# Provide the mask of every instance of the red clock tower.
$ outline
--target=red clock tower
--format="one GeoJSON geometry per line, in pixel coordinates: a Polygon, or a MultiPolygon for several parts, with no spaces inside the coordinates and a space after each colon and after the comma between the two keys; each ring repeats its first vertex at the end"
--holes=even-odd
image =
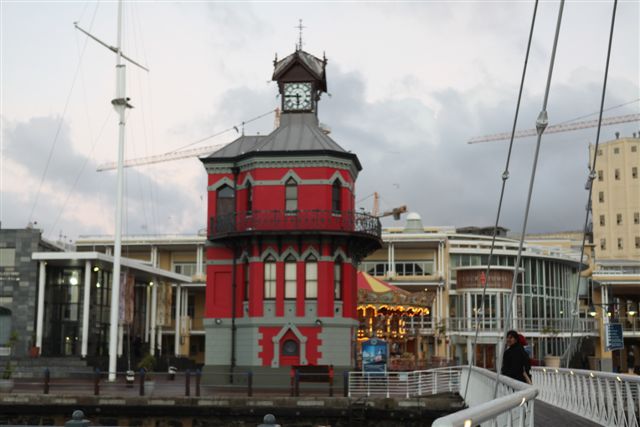
{"type": "Polygon", "coordinates": [[[206,335],[205,372],[242,371],[288,371],[291,365],[333,365],[336,369],[353,367],[353,344],[358,324],[356,306],[357,289],[356,276],[357,264],[365,255],[380,247],[380,224],[377,218],[355,210],[355,182],[361,166],[356,155],[344,150],[319,125],[317,114],[318,101],[327,88],[325,70],[326,62],[300,49],[279,61],[274,61],[273,80],[277,82],[282,102],[281,124],[270,135],[243,136],[202,160],[208,174],[208,231],[205,329],[206,335]]]}

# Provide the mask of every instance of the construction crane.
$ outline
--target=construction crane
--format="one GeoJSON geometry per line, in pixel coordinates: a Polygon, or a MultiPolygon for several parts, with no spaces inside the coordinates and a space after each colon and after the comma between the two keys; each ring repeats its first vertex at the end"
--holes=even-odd
{"type": "MultiPolygon", "coordinates": [[[[222,148],[231,142],[225,142],[197,148],[187,149],[180,149],[162,154],[126,160],[123,164],[124,167],[131,167],[151,164],[188,158],[209,154],[222,148]]],[[[244,135],[244,125],[250,123],[268,115],[275,113],[274,126],[276,129],[279,125],[280,119],[280,108],[274,109],[245,121],[240,124],[232,126],[212,135],[206,137],[187,145],[190,146],[198,144],[215,137],[234,130],[244,135]],[[241,126],[242,132],[239,131],[241,126]]],[[[117,169],[117,162],[111,162],[98,165],[97,171],[102,171],[117,169]]]]}
{"type": "MultiPolygon", "coordinates": [[[[583,121],[577,121],[548,126],[545,131],[545,134],[571,131],[581,129],[596,127],[598,126],[598,119],[583,121]]],[[[640,121],[640,114],[630,114],[626,115],[608,117],[602,119],[602,126],[607,126],[629,122],[640,121]]],[[[507,140],[511,139],[511,132],[504,132],[495,134],[487,135],[470,139],[467,143],[472,144],[494,141],[507,140]]],[[[520,138],[538,135],[536,129],[529,129],[515,132],[514,138],[520,138]]]]}
{"type": "Polygon", "coordinates": [[[407,206],[403,205],[381,213],[379,209],[379,201],[380,197],[378,193],[374,191],[373,195],[374,199],[373,206],[371,213],[372,216],[379,218],[390,216],[393,216],[394,220],[399,220],[402,214],[407,212],[407,206]]]}

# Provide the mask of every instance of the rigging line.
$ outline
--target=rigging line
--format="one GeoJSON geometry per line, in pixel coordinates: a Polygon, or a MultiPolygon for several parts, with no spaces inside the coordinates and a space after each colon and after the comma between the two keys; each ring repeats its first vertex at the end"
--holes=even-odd
{"type": "Polygon", "coordinates": [[[247,124],[257,120],[273,113],[276,111],[276,108],[262,114],[252,118],[248,120],[243,121],[239,124],[233,126],[201,139],[194,142],[181,147],[175,149],[164,154],[170,154],[175,153],[184,149],[191,146],[201,143],[207,140],[215,137],[235,129],[237,132],[239,128],[247,124]]]}
{"type": "MultiPolygon", "coordinates": [[[[32,222],[34,213],[40,196],[46,175],[48,171],[55,148],[61,131],[71,98],[81,67],[88,41],[88,39],[86,39],[77,65],[69,92],[66,99],[62,114],[58,122],[58,124],[47,158],[35,198],[30,211],[28,222],[32,222]]],[[[95,19],[95,15],[97,11],[97,6],[96,8],[90,26],[91,30],[95,19]]]]}
{"type": "Polygon", "coordinates": [[[573,304],[572,311],[568,353],[565,367],[569,368],[569,362],[573,345],[573,337],[575,326],[575,320],[578,313],[579,284],[581,273],[581,266],[583,259],[587,234],[588,222],[592,197],[593,181],[596,175],[596,162],[599,144],[603,109],[605,99],[612,44],[617,6],[617,0],[614,0],[612,13],[610,30],[604,76],[603,83],[596,139],[592,164],[588,179],[588,194],[583,232],[583,236],[581,248],[581,253],[579,261],[579,271],[577,275],[576,295],[573,304]]]}
{"type": "Polygon", "coordinates": [[[98,142],[101,138],[109,119],[111,118],[114,112],[113,110],[110,110],[97,136],[92,145],[91,149],[74,181],[74,182],[66,197],[62,207],[52,227],[52,231],[55,229],[62,215],[66,208],[67,204],[79,181],[89,161],[98,142]]]}
{"type": "MultiPolygon", "coordinates": [[[[506,185],[509,175],[510,160],[514,143],[516,128],[518,120],[527,68],[530,51],[537,13],[538,4],[538,0],[536,0],[534,6],[525,57],[522,72],[521,79],[513,123],[510,140],[504,172],[502,174],[502,183],[495,222],[492,237],[491,245],[485,275],[485,282],[483,285],[480,312],[484,318],[485,301],[486,293],[490,278],[492,261],[494,253],[497,234],[506,185]]],[[[477,344],[480,324],[477,319],[477,311],[475,331],[473,342],[473,351],[471,355],[468,355],[469,367],[466,385],[462,401],[466,401],[470,380],[471,370],[477,350],[477,344]]],[[[514,269],[514,275],[517,277],[520,267],[517,262],[514,269]]]]}
{"type": "MultiPolygon", "coordinates": [[[[536,120],[536,128],[538,133],[531,174],[523,223],[515,266],[518,268],[521,262],[522,254],[533,190],[534,183],[542,137],[548,123],[547,107],[557,48],[565,0],[561,0],[560,2],[549,68],[542,108],[536,120]]],[[[507,307],[507,314],[504,324],[504,330],[502,338],[502,343],[506,343],[506,336],[510,326],[514,299],[518,274],[514,274],[511,286],[511,293],[509,297],[509,303],[507,307]]],[[[503,352],[499,351],[497,356],[496,373],[496,380],[494,390],[494,399],[497,395],[498,391],[498,385],[500,377],[503,359],[503,352]]]]}

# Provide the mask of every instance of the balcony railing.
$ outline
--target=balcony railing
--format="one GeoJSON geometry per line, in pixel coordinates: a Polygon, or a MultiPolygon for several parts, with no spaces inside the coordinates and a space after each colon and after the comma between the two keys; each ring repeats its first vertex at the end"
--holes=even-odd
{"type": "Polygon", "coordinates": [[[328,210],[300,210],[289,212],[281,210],[260,210],[262,211],[239,212],[211,217],[209,233],[210,237],[221,237],[229,234],[255,232],[277,232],[288,231],[292,232],[307,231],[314,231],[348,233],[356,233],[380,239],[381,235],[381,226],[378,218],[362,212],[342,212],[338,213],[328,210]]]}
{"type": "MultiPolygon", "coordinates": [[[[510,323],[509,327],[524,333],[538,333],[552,336],[571,332],[571,318],[526,318],[524,319],[515,319],[510,323]]],[[[471,318],[461,318],[459,317],[447,319],[447,330],[453,332],[475,332],[477,323],[480,331],[489,332],[503,331],[505,327],[505,318],[492,318],[479,316],[471,318]]],[[[588,318],[576,318],[574,326],[574,333],[583,334],[597,334],[596,323],[594,319],[588,318]]]]}

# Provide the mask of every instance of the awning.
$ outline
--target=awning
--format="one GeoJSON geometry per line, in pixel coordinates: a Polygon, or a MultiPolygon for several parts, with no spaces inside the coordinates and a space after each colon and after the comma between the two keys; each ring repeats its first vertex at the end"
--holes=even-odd
{"type": "Polygon", "coordinates": [[[357,286],[359,290],[361,289],[366,291],[373,292],[379,294],[388,292],[392,292],[407,293],[407,292],[395,286],[374,277],[365,272],[360,271],[362,272],[358,272],[357,279],[357,286]]]}

